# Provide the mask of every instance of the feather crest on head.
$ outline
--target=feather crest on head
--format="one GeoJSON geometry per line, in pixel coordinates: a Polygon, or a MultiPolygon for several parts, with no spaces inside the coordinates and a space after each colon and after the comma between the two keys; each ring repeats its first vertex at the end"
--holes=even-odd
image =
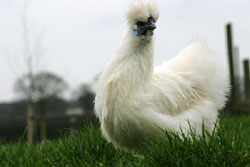
{"type": "Polygon", "coordinates": [[[130,25],[134,25],[136,22],[137,21],[141,21],[146,22],[149,17],[152,16],[156,23],[157,19],[158,21],[159,15],[159,11],[158,11],[156,2],[150,2],[143,0],[138,0],[137,2],[130,5],[127,13],[126,14],[127,23],[130,25]]]}

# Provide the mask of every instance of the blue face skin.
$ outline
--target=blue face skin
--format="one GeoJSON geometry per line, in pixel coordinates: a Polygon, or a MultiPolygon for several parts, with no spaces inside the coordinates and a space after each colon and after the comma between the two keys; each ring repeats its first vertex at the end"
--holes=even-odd
{"type": "Polygon", "coordinates": [[[138,21],[136,22],[136,26],[138,27],[137,29],[133,29],[133,32],[135,36],[146,35],[148,30],[152,30],[152,31],[156,28],[155,21],[151,15],[150,17],[149,17],[147,22],[138,21]]]}
{"type": "Polygon", "coordinates": [[[135,36],[139,36],[139,34],[138,30],[134,29],[133,28],[133,32],[135,36]]]}

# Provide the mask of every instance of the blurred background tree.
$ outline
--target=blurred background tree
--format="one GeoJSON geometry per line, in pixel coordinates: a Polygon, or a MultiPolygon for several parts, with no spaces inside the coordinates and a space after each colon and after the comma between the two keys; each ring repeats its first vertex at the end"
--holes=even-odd
{"type": "MultiPolygon", "coordinates": [[[[41,57],[45,56],[46,51],[43,46],[42,44],[43,42],[41,34],[37,33],[34,35],[31,30],[32,27],[29,13],[31,4],[32,4],[32,0],[22,0],[22,5],[20,11],[20,34],[22,42],[22,51],[20,55],[21,55],[21,62],[12,61],[16,63],[16,64],[11,67],[16,67],[18,72],[18,76],[25,77],[24,82],[27,82],[22,84],[26,85],[25,84],[29,86],[30,87],[26,89],[27,101],[27,139],[29,144],[33,144],[36,130],[35,131],[36,124],[35,115],[36,115],[35,111],[34,106],[35,101],[33,93],[35,92],[34,85],[34,75],[38,72],[41,67],[41,57]]],[[[32,20],[32,23],[34,23],[34,20],[32,20]]]]}
{"type": "Polygon", "coordinates": [[[73,93],[78,102],[84,110],[86,114],[93,114],[94,106],[94,102],[95,94],[90,85],[85,83],[83,84],[82,84],[73,92],[75,93],[73,93]]]}
{"type": "Polygon", "coordinates": [[[30,82],[29,76],[30,75],[26,74],[17,79],[16,84],[15,82],[14,88],[15,92],[19,94],[22,99],[30,100],[32,98],[36,102],[53,97],[61,97],[63,93],[67,88],[68,86],[66,82],[60,77],[50,72],[39,72],[33,76],[33,83],[30,82]],[[33,89],[31,90],[30,88],[32,83],[33,85],[33,89]]]}
{"type": "Polygon", "coordinates": [[[32,80],[32,84],[28,74],[26,74],[17,79],[16,83],[15,81],[14,89],[21,99],[28,102],[32,100],[34,102],[36,111],[36,118],[39,118],[40,137],[43,139],[47,138],[46,137],[46,121],[45,114],[46,116],[46,111],[50,111],[52,110],[56,111],[61,109],[59,108],[66,104],[64,104],[64,100],[62,100],[62,96],[64,92],[68,87],[67,83],[60,77],[55,74],[48,72],[40,72],[36,74],[34,74],[32,80]]]}

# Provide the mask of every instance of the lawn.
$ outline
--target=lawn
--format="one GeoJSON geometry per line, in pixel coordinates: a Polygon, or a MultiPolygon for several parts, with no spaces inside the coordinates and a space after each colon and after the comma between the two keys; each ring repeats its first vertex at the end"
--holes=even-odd
{"type": "Polygon", "coordinates": [[[224,167],[233,166],[250,166],[250,116],[241,116],[239,117],[230,117],[220,120],[217,132],[211,135],[204,133],[204,135],[199,137],[193,135],[190,139],[171,132],[165,132],[165,140],[158,138],[153,141],[144,142],[144,146],[135,152],[126,152],[117,150],[103,138],[98,124],[94,123],[83,129],[79,128],[75,130],[75,136],[62,135],[60,139],[52,141],[48,140],[31,147],[21,140],[20,142],[6,145],[0,145],[0,167],[46,167],[55,166],[64,167],[81,166],[88,167],[103,166],[107,167],[116,166],[132,167],[137,166],[150,167],[173,166],[226,166],[224,167]]]}

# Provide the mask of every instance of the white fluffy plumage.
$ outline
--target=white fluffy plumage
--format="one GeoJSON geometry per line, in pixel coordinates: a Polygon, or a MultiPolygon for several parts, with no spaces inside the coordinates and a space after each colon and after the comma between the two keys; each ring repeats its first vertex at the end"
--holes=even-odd
{"type": "Polygon", "coordinates": [[[159,128],[180,132],[180,128],[187,135],[190,129],[189,124],[194,128],[197,134],[201,134],[203,121],[206,130],[212,132],[217,119],[218,111],[223,108],[229,91],[229,83],[226,69],[218,59],[217,55],[202,41],[196,38],[174,58],[158,67],[153,67],[153,30],[146,31],[141,35],[135,35],[133,31],[138,28],[138,20],[142,25],[142,22],[147,23],[150,16],[155,23],[159,16],[156,4],[142,1],[138,1],[130,6],[127,15],[128,28],[122,41],[109,63],[100,77],[95,100],[95,111],[101,123],[101,129],[106,139],[114,144],[118,148],[127,150],[134,149],[142,143],[144,139],[150,136],[161,136],[162,134],[159,128]]]}

